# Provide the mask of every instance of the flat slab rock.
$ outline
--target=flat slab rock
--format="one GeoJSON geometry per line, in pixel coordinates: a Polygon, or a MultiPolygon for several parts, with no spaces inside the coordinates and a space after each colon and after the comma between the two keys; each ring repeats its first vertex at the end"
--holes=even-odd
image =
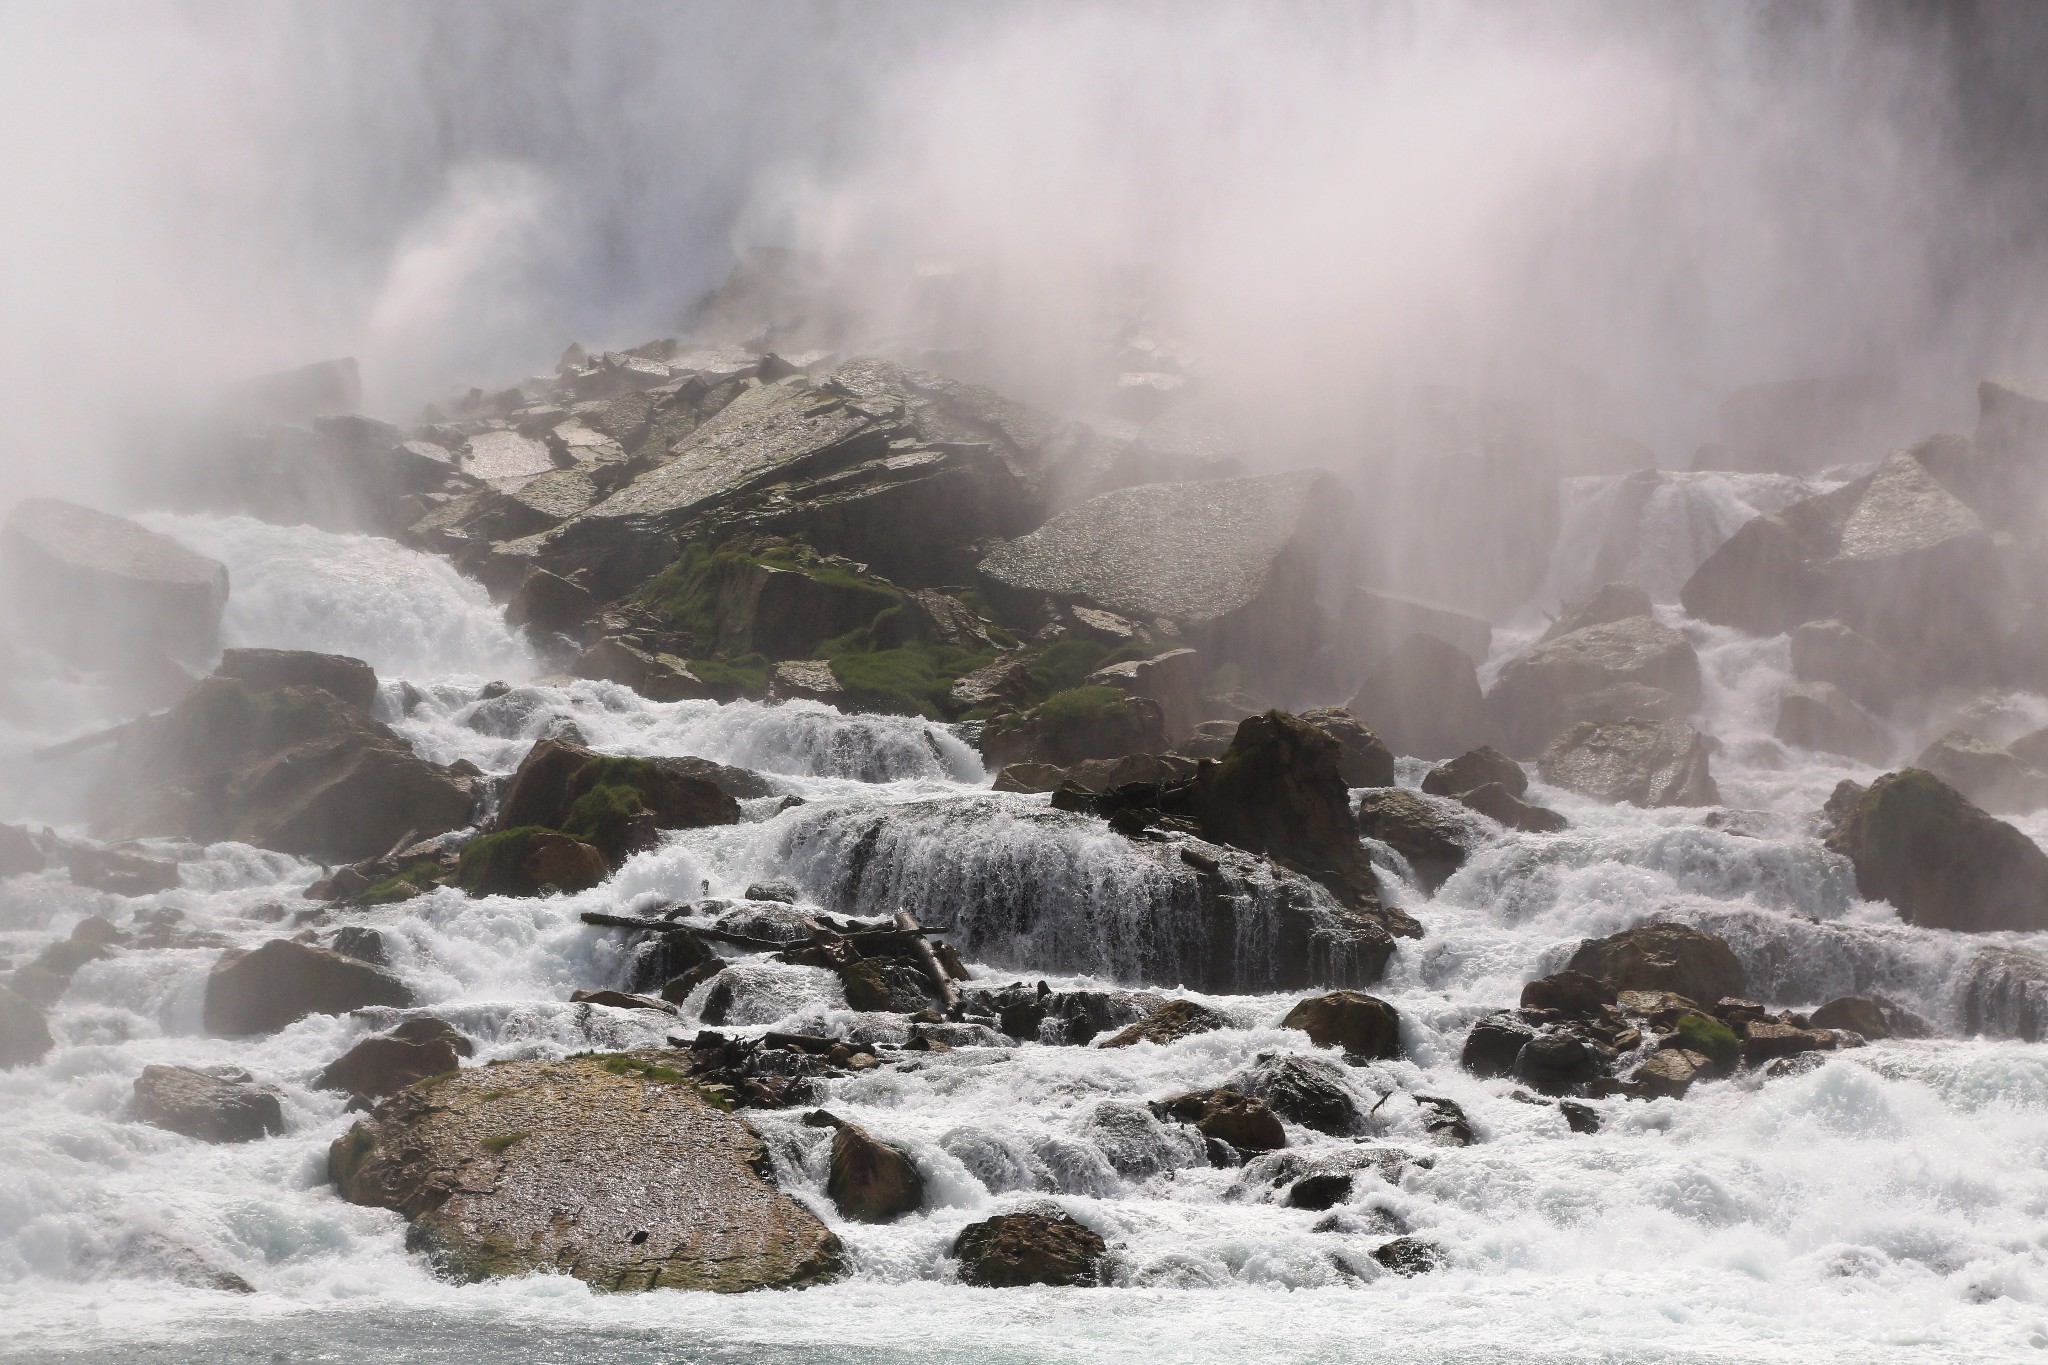
{"type": "Polygon", "coordinates": [[[513,1061],[464,1071],[401,1091],[336,1141],[330,1153],[330,1176],[349,1202],[397,1210],[413,1222],[408,1245],[425,1252],[441,1272],[465,1281],[541,1270],[564,1273],[606,1290],[693,1289],[726,1292],[803,1286],[835,1278],[844,1268],[841,1242],[809,1210],[774,1185],[765,1147],[748,1123],[714,1105],[683,1077],[688,1054],[651,1050],[547,1060],[513,1061]]]}

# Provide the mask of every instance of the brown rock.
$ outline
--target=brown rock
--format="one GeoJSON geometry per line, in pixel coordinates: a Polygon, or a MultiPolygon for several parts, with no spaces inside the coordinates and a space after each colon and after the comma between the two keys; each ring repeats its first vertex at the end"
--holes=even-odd
{"type": "Polygon", "coordinates": [[[473,1043],[439,1018],[424,1017],[407,1021],[390,1034],[364,1039],[324,1069],[314,1083],[316,1088],[342,1091],[370,1099],[381,1099],[417,1081],[458,1069],[461,1058],[473,1054],[473,1043]]]}
{"type": "Polygon", "coordinates": [[[875,1139],[855,1124],[841,1124],[833,1140],[826,1193],[844,1216],[859,1222],[884,1223],[921,1208],[924,1198],[924,1180],[914,1165],[902,1151],[875,1139]]]}
{"type": "Polygon", "coordinates": [[[1202,1134],[1242,1151],[1252,1152],[1278,1150],[1286,1145],[1285,1132],[1277,1115],[1262,1101],[1225,1088],[1184,1094],[1154,1103],[1153,1109],[1161,1115],[1193,1124],[1202,1134]]]}
{"type": "Polygon", "coordinates": [[[2033,931],[2048,928],[2048,854],[2016,828],[1985,813],[1931,773],[1911,768],[1878,778],[1868,789],[1852,789],[1830,803],[1841,817],[1825,843],[1854,863],[1859,892],[1868,899],[1889,901],[1908,922],[1930,927],[1977,932],[1995,930],[2033,931]]]}
{"type": "Polygon", "coordinates": [[[214,1036],[239,1036],[276,1031],[310,1014],[340,1014],[372,1005],[403,1007],[414,1004],[412,989],[390,972],[318,946],[275,938],[252,951],[224,953],[208,976],[203,1012],[204,1030],[214,1036]]]}
{"type": "Polygon", "coordinates": [[[1390,1058],[1400,1055],[1399,1016],[1394,1007],[1379,998],[1357,991],[1336,991],[1302,1000],[1281,1020],[1281,1027],[1302,1029],[1317,1046],[1339,1046],[1349,1055],[1365,1059],[1390,1058]]]}
{"type": "Polygon", "coordinates": [[[1744,968],[1724,941],[1716,936],[1683,924],[1655,922],[1641,925],[1608,938],[1583,940],[1569,963],[1569,969],[1608,982],[1621,991],[1666,991],[1694,999],[1717,1000],[1725,996],[1741,996],[1747,983],[1744,968]]]}
{"type": "Polygon", "coordinates": [[[1833,684],[1808,682],[1792,684],[1782,693],[1775,737],[1789,745],[1839,755],[1875,765],[1883,762],[1890,752],[1891,740],[1883,728],[1860,709],[1846,691],[1833,684]]]}
{"type": "Polygon", "coordinates": [[[1720,796],[1709,769],[1709,744],[1693,727],[1682,721],[1631,720],[1578,723],[1557,737],[1544,751],[1537,766],[1544,781],[1609,803],[1628,802],[1642,807],[1717,804],[1720,796]]]}
{"type": "Polygon", "coordinates": [[[1486,741],[1493,731],[1473,661],[1460,648],[1432,635],[1416,634],[1401,642],[1363,682],[1348,707],[1395,752],[1425,758],[1441,758],[1460,753],[1486,741]]]}
{"type": "Polygon", "coordinates": [[[278,1094],[268,1088],[256,1085],[248,1072],[232,1067],[195,1068],[154,1065],[146,1067],[133,1085],[135,1117],[141,1121],[206,1142],[221,1143],[243,1142],[283,1132],[284,1123],[278,1094]]]}
{"type": "Polygon", "coordinates": [[[1131,1046],[1143,1042],[1166,1044],[1200,1033],[1228,1027],[1228,1019],[1216,1011],[1190,1000],[1173,1000],[1153,1011],[1144,1018],[1096,1045],[1103,1048],[1131,1046]]]}
{"type": "Polygon", "coordinates": [[[999,1216],[967,1226],[956,1239],[951,1252],[959,1262],[962,1281],[973,1285],[1002,1288],[1030,1285],[1089,1286],[1098,1283],[1099,1264],[1107,1246],[1100,1236],[1063,1213],[1021,1213],[999,1216]]]}

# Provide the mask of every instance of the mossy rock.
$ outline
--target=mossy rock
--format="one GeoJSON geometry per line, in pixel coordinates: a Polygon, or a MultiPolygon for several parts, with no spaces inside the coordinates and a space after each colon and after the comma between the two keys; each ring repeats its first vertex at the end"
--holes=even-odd
{"type": "Polygon", "coordinates": [[[1157,702],[1104,686],[1085,686],[1056,693],[1027,712],[989,722],[982,739],[983,752],[992,763],[1039,762],[1067,766],[1091,759],[1109,759],[1135,753],[1158,753],[1166,748],[1163,714],[1157,702]]]}
{"type": "Polygon", "coordinates": [[[1841,822],[1827,840],[1828,847],[1851,858],[1862,896],[1891,903],[1906,921],[1923,926],[1964,931],[2048,929],[2048,854],[2015,827],[1984,812],[1929,771],[1908,769],[1880,777],[1859,795],[1852,787],[1845,795],[1841,822]]]}
{"type": "Polygon", "coordinates": [[[1694,1013],[1681,1016],[1674,1024],[1675,1040],[1678,1046],[1709,1058],[1718,1074],[1725,1075],[1733,1071],[1741,1060],[1741,1041],[1731,1028],[1717,1019],[1694,1013]]]}
{"type": "Polygon", "coordinates": [[[523,826],[479,837],[463,849],[455,880],[471,896],[497,895],[524,897],[555,891],[572,894],[600,884],[611,870],[599,849],[558,831],[536,826],[523,826]]]}

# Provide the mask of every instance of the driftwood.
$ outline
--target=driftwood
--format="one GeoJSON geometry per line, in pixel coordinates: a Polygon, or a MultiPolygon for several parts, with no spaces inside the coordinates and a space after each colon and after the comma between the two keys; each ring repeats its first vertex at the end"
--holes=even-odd
{"type": "Polygon", "coordinates": [[[949,1012],[959,1008],[960,999],[949,975],[940,962],[924,930],[915,917],[908,910],[899,907],[894,915],[895,923],[902,932],[911,937],[914,943],[914,953],[949,1012]]]}

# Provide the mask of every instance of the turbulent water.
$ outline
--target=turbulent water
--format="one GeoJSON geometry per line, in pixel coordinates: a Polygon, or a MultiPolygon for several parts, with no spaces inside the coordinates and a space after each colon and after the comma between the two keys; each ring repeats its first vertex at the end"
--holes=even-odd
{"type": "MultiPolygon", "coordinates": [[[[784,1181],[846,1240],[857,1268],[846,1282],[798,1293],[601,1295],[559,1276],[458,1287],[407,1254],[398,1215],[344,1204],[326,1186],[326,1147],[352,1120],[311,1077],[396,1012],[311,1018],[254,1042],[207,1039],[198,1026],[211,949],[132,951],[86,966],[51,1016],[58,1046],[42,1064],[0,1074],[0,1358],[27,1360],[1188,1361],[1822,1361],[2030,1359],[2048,1344],[2048,1047],[1959,1038],[1958,962],[1982,943],[1915,929],[1858,898],[1846,863],[1823,850],[1806,820],[1840,777],[1873,775],[1789,751],[1768,736],[1788,646],[1682,622],[1700,649],[1723,800],[1747,814],[1711,829],[1700,811],[1603,808],[1539,785],[1532,795],[1572,817],[1562,835],[1501,835],[1429,898],[1384,854],[1388,888],[1429,930],[1399,948],[1378,991],[1403,1011],[1405,1058],[1346,1072],[1376,1134],[1425,1158],[1389,1181],[1364,1174],[1339,1218],[1279,1206],[1278,1174],[1343,1161],[1353,1143],[1290,1127],[1288,1153],[1220,1171],[1141,1101],[1218,1083],[1265,1052],[1312,1049],[1276,1024],[1296,996],[1203,997],[1243,1025],[1158,1048],[968,1047],[830,1083],[829,1108],[909,1150],[928,1177],[928,1210],[886,1227],[843,1222],[823,1195],[825,1135],[790,1111],[756,1114],[784,1181]],[[1938,1023],[1945,1040],[1877,1043],[1786,1080],[1707,1083],[1682,1102],[1601,1101],[1597,1135],[1454,1065],[1465,1029],[1577,945],[1653,916],[1687,919],[1728,937],[1763,999],[1797,1008],[1853,990],[1882,992],[1938,1023]],[[965,1223],[1048,1198],[1099,1230],[1112,1246],[1110,1289],[980,1291],[954,1283],[945,1251],[965,1223]],[[288,1135],[242,1146],[207,1146],[127,1119],[131,1080],[155,1062],[242,1065],[284,1091],[288,1135]],[[1448,1268],[1412,1280],[1381,1273],[1368,1253],[1396,1227],[1442,1243],[1448,1268]],[[1416,1092],[1462,1104],[1482,1140],[1469,1148],[1430,1146],[1416,1092]],[[243,1277],[254,1294],[206,1287],[222,1271],[243,1277]]],[[[479,1061],[658,1043],[697,1021],[563,1003],[572,989],[624,983],[620,936],[580,925],[578,912],[740,890],[777,875],[836,912],[901,901],[956,929],[980,979],[1170,985],[1175,872],[1118,837],[1030,796],[994,794],[974,752],[940,726],[794,704],[651,703],[608,683],[546,681],[473,583],[390,543],[228,519],[156,517],[151,522],[231,566],[228,642],[348,651],[380,669],[380,713],[427,756],[507,772],[536,736],[567,719],[604,750],[702,756],[759,770],[806,804],[755,799],[742,825],[675,835],[588,894],[545,900],[467,899],[456,891],[322,921],[374,923],[428,1009],[477,1039],[479,1061]],[[520,685],[484,700],[493,677],[520,685]]],[[[61,870],[0,885],[0,954],[20,962],[85,916],[167,905],[233,943],[293,933],[318,866],[244,846],[162,846],[183,860],[185,887],[132,902],[70,885],[61,870]]],[[[28,744],[84,729],[98,699],[88,681],[55,678],[1,743],[8,816],[75,822],[77,795],[24,758],[28,744]]],[[[850,1013],[827,972],[762,964],[744,967],[735,1024],[900,1036],[901,1023],[850,1013]]],[[[1643,520],[1694,536],[1686,506],[1733,515],[1785,491],[1719,487],[1682,492],[1643,520]]],[[[1647,530],[1642,552],[1676,565],[1705,551],[1647,530]]],[[[2038,725],[2048,701],[2019,696],[2005,710],[2038,725]]]]}

